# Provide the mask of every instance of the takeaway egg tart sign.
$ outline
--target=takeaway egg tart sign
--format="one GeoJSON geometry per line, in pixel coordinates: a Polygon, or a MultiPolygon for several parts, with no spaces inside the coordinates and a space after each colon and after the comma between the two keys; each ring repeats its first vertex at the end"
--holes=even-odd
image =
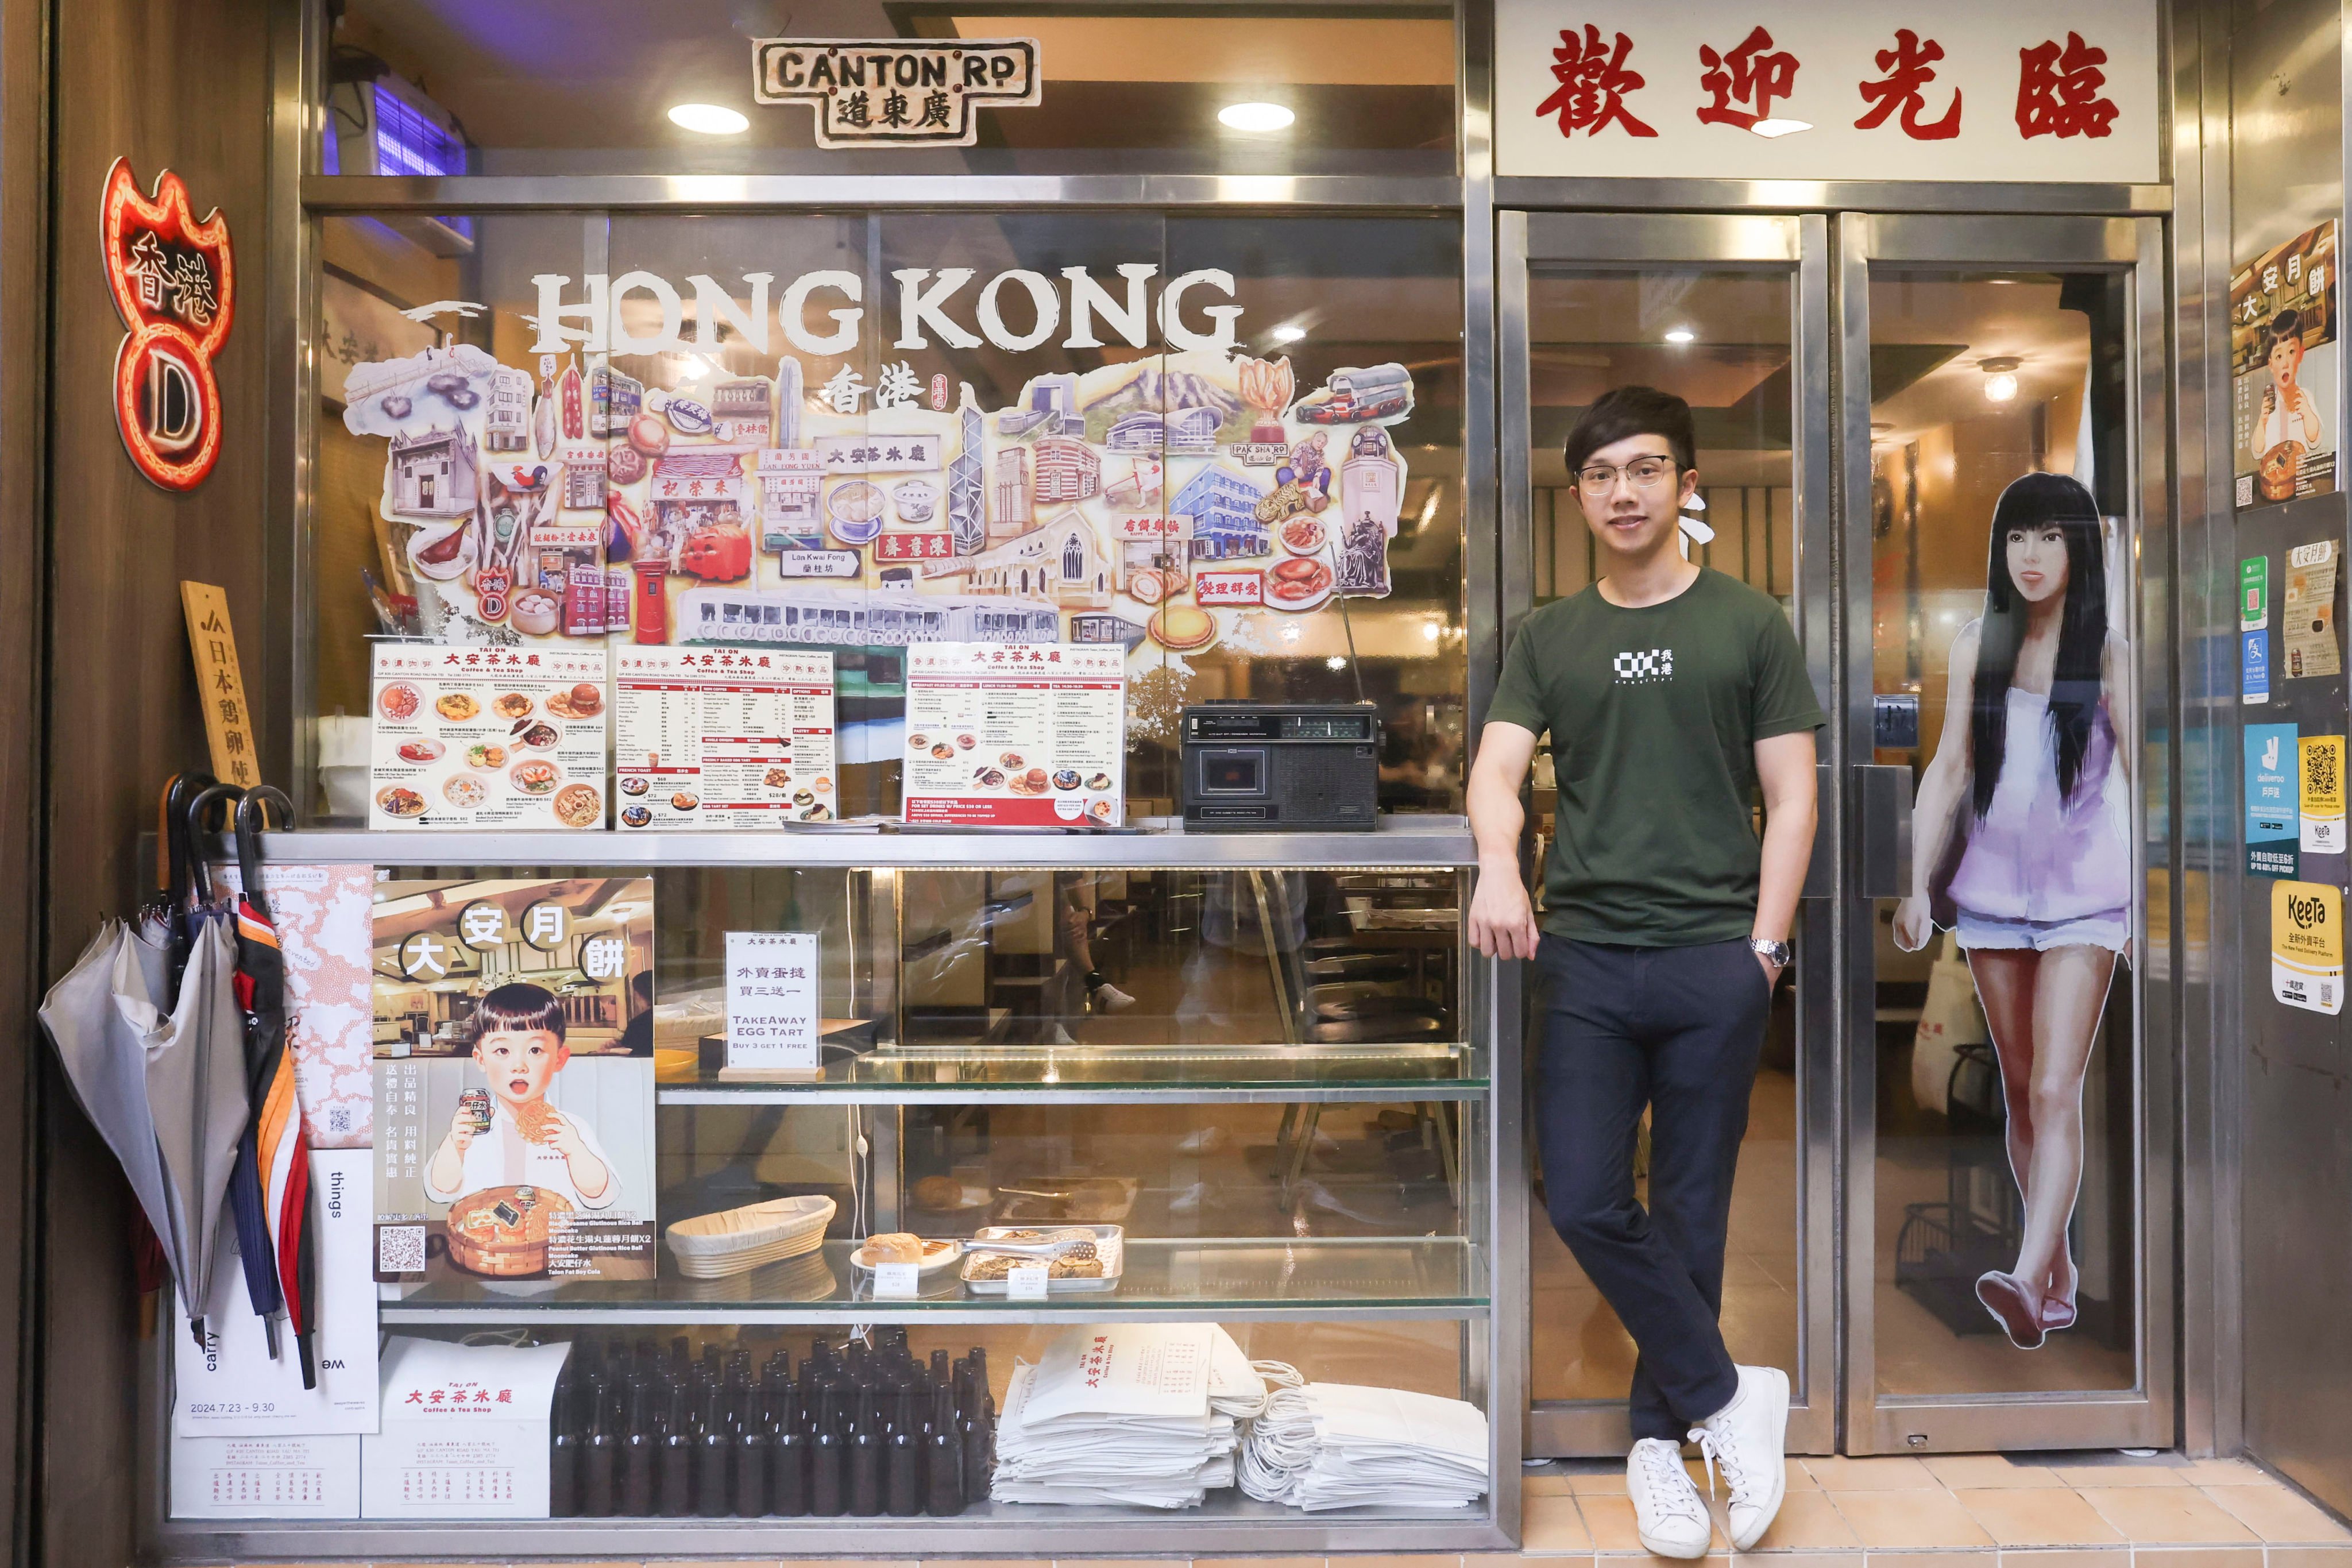
{"type": "Polygon", "coordinates": [[[167,490],[191,490],[210,473],[221,447],[221,398],[213,362],[229,334],[234,314],[233,259],[228,226],[217,209],[196,220],[184,183],[168,170],[157,176],[152,195],[142,195],[127,157],[116,160],[105,179],[101,205],[103,258],[110,291],[127,332],[117,354],[113,395],[116,421],[128,455],[145,478],[167,490]]]}
{"type": "Polygon", "coordinates": [[[855,272],[806,273],[775,292],[762,273],[730,287],[709,278],[542,276],[529,366],[460,342],[349,372],[345,425],[386,444],[380,502],[388,567],[419,600],[426,634],[445,642],[525,645],[601,638],[629,646],[797,647],[897,668],[908,647],[930,642],[1117,646],[1136,675],[1158,668],[1186,679],[1198,655],[1278,648],[1295,617],[1341,614],[1343,598],[1384,599],[1408,468],[1391,428],[1412,415],[1415,386],[1401,363],[1336,368],[1311,381],[1286,361],[1237,352],[1233,277],[1213,268],[1161,279],[1155,265],[1131,262],[1106,279],[1072,267],[1059,279],[1016,269],[982,282],[970,268],[903,269],[878,311],[855,272]],[[971,386],[916,371],[910,351],[987,341],[1008,352],[1124,343],[1155,351],[1139,359],[1031,374],[1009,406],[983,406],[971,386]],[[730,324],[724,370],[669,389],[629,374],[666,355],[719,356],[704,336],[721,317],[730,324]],[[1000,305],[1022,297],[1018,330],[1000,305]]]}

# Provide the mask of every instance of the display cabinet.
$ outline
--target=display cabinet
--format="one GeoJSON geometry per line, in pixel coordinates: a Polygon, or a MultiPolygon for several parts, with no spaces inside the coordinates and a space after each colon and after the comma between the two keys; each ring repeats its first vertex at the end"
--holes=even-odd
{"type": "MultiPolygon", "coordinates": [[[[1494,973],[1463,934],[1473,843],[1458,817],[1390,817],[1376,834],[1189,836],[1163,820],[1125,833],[472,834],[307,831],[265,837],[268,864],[375,867],[373,983],[380,1211],[403,1132],[384,1120],[408,1086],[421,1179],[433,1190],[479,1062],[498,986],[520,980],[562,998],[576,1064],[650,1054],[649,1164],[658,1244],[587,1279],[458,1259],[460,1198],[421,1270],[377,1279],[375,1313],[387,1347],[411,1340],[570,1346],[551,1425],[557,1518],[512,1522],[417,1517],[331,1523],[163,1517],[151,1522],[167,1559],[888,1555],[1483,1550],[1517,1537],[1523,1286],[1502,1240],[1521,1225],[1514,1031],[1496,1029],[1494,973]],[[1322,1511],[1253,1498],[1212,1465],[1197,1506],[991,1500],[979,1480],[955,1510],[797,1514],[751,1481],[709,1495],[627,1490],[622,1458],[609,1505],[579,1495],[586,1445],[667,1436],[674,1401],[688,1433],[751,1428],[842,1367],[876,1382],[869,1430],[929,1401],[922,1373],[955,1362],[957,1399],[1003,1414],[1014,1375],[1068,1353],[1069,1334],[1214,1324],[1220,1353],[1322,1384],[1368,1385],[1466,1402],[1486,1418],[1481,1494],[1465,1509],[1369,1502],[1322,1511]],[[812,935],[821,1047],[813,1072],[767,1075],[729,1057],[729,932],[812,935]],[[439,912],[489,910],[527,897],[570,903],[569,949],[512,941],[404,978],[404,943],[439,912]],[[824,1220],[772,1262],[718,1275],[674,1244],[672,1226],[757,1205],[824,1220]],[[1016,1230],[1055,1239],[1083,1229],[1101,1243],[1009,1282],[1021,1259],[956,1249],[1016,1230]],[[865,1239],[899,1232],[948,1247],[888,1283],[865,1264],[865,1239]],[[652,999],[593,984],[588,942],[649,963],[652,999]]],[[[625,1089],[557,1102],[574,1123],[593,1105],[598,1170],[633,1181],[625,1089]]],[[[151,1393],[152,1463],[172,1464],[169,1386],[159,1363],[151,1393]]],[[[847,1380],[821,1419],[855,1426],[866,1409],[847,1380]]]]}

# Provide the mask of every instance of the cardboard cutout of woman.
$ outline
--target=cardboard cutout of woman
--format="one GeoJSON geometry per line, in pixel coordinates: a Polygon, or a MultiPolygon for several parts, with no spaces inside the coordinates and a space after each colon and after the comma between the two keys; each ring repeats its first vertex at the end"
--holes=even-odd
{"type": "Polygon", "coordinates": [[[2102,525],[2093,497],[2074,478],[2036,472],[2011,483],[1997,500],[1990,533],[1985,611],[1954,638],[1942,738],[1918,787],[1914,886],[1895,914],[1897,945],[1917,952],[1931,937],[1933,893],[1947,891],[1998,1057],[2007,1112],[2007,1152],[2023,1203],[2022,1239],[2013,1269],[1982,1274],[1975,1293],[2016,1346],[2031,1350],[2075,1321],[2077,1275],[2067,1236],[2084,1161],[2082,1089],[2117,960],[2130,950],[2132,869],[2128,756],[2117,736],[2127,731],[2129,652],[2121,632],[2109,626],[2102,525]],[[1957,833],[1966,843],[1947,890],[1929,886],[1957,833]]]}

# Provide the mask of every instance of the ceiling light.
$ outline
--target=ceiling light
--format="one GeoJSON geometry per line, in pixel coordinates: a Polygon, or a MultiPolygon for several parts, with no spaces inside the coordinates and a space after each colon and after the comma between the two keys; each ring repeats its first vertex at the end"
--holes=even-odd
{"type": "Polygon", "coordinates": [[[1664,342],[1677,346],[1688,344],[1696,341],[1696,332],[1687,327],[1676,327],[1666,331],[1664,335],[1664,342]]]}
{"type": "Polygon", "coordinates": [[[1282,629],[1282,637],[1286,642],[1296,643],[1301,640],[1302,635],[1301,629],[1296,623],[1286,625],[1282,629]]]}
{"type": "Polygon", "coordinates": [[[1983,387],[1985,398],[1993,403],[2005,403],[2014,399],[2018,391],[2018,383],[2015,372],[2021,362],[2017,356],[1995,356],[1980,359],[1978,366],[1985,374],[1983,387]]]}
{"type": "Polygon", "coordinates": [[[1347,666],[1347,659],[1343,657],[1335,655],[1327,658],[1327,668],[1334,671],[1344,669],[1347,666]]]}
{"type": "Polygon", "coordinates": [[[1439,640],[1443,630],[1436,621],[1425,621],[1423,626],[1423,634],[1425,639],[1432,642],[1439,640]]]}
{"type": "Polygon", "coordinates": [[[1249,132],[1272,132],[1286,130],[1294,123],[1296,117],[1292,110],[1283,105],[1261,101],[1248,101],[1228,105],[1220,110],[1217,117],[1221,123],[1233,130],[1249,132]]]}
{"type": "Polygon", "coordinates": [[[1306,330],[1298,325],[1287,323],[1272,328],[1270,335],[1275,342],[1285,344],[1301,341],[1307,334],[1306,330]]]}
{"type": "Polygon", "coordinates": [[[670,107],[667,116],[672,122],[688,131],[707,135],[737,135],[747,131],[750,123],[746,116],[737,110],[720,106],[702,103],[682,103],[670,107]]]}
{"type": "Polygon", "coordinates": [[[1813,129],[1812,122],[1790,118],[1771,117],[1757,121],[1748,127],[1752,133],[1765,138],[1776,138],[1813,129]]]}

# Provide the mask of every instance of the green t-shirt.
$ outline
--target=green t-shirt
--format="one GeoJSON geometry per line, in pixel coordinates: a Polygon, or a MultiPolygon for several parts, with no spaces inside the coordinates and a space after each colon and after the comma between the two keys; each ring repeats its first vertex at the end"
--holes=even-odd
{"type": "Polygon", "coordinates": [[[1514,638],[1487,718],[1550,735],[1558,788],[1555,843],[1547,869],[1547,930],[1571,939],[1649,947],[1693,945],[1748,935],[1759,897],[1760,847],[1753,824],[1755,742],[1825,724],[1789,621],[1773,599],[1724,574],[1703,568],[1694,584],[1670,601],[1632,609],[1610,604],[1594,586],[1534,611],[1514,638]]]}

